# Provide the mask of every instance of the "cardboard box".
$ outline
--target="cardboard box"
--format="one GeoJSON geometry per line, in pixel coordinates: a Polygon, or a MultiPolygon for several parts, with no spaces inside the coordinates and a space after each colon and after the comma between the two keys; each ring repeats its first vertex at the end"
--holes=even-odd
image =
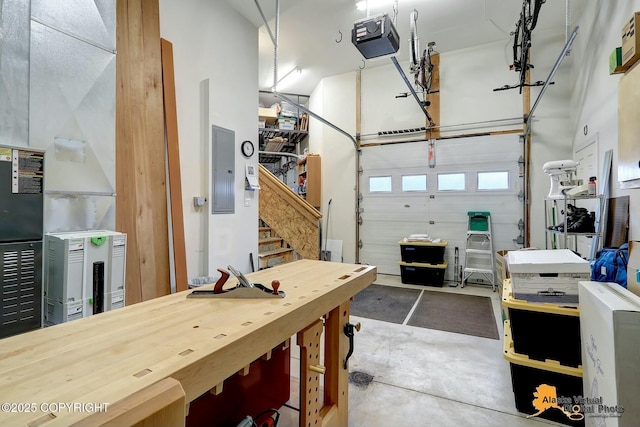
{"type": "Polygon", "coordinates": [[[506,256],[509,251],[507,250],[501,250],[496,252],[495,257],[495,267],[497,283],[499,284],[500,292],[505,279],[510,278],[506,256]]]}
{"type": "Polygon", "coordinates": [[[568,249],[558,249],[556,250],[538,250],[510,251],[507,256],[513,291],[515,298],[533,302],[561,304],[578,304],[578,281],[583,280],[589,280],[591,271],[590,263],[568,249]]]}
{"type": "Polygon", "coordinates": [[[277,110],[274,108],[267,108],[259,107],[259,120],[263,121],[267,124],[274,124],[276,121],[278,117],[277,110]]]}
{"type": "Polygon", "coordinates": [[[631,292],[640,297],[640,241],[629,241],[629,258],[627,270],[627,289],[631,292]]]}
{"type": "Polygon", "coordinates": [[[635,12],[629,21],[623,26],[622,33],[622,44],[621,48],[622,58],[622,66],[631,67],[640,57],[640,38],[636,37],[636,31],[640,18],[640,12],[635,12]]]}
{"type": "MultiPolygon", "coordinates": [[[[503,299],[503,287],[506,279],[510,277],[506,255],[510,251],[506,250],[500,250],[495,253],[495,266],[496,282],[498,289],[499,297],[503,299]]],[[[503,304],[501,307],[501,316],[503,321],[508,319],[508,311],[503,304]]],[[[509,287],[511,286],[509,281],[509,287]]]]}
{"type": "Polygon", "coordinates": [[[622,47],[616,47],[611,54],[609,58],[609,74],[611,75],[616,74],[620,74],[626,72],[630,67],[630,65],[622,65],[622,47]]]}
{"type": "Polygon", "coordinates": [[[580,324],[582,343],[584,397],[594,400],[594,404],[584,406],[592,412],[585,412],[586,426],[599,426],[603,425],[623,427],[640,425],[640,406],[637,399],[640,394],[640,329],[640,298],[617,284],[589,281],[579,283],[580,309],[580,324]]]}

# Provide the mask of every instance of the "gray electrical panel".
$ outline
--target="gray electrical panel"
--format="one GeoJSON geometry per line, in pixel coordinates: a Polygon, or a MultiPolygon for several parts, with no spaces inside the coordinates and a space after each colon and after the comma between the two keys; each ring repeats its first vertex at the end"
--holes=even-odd
{"type": "Polygon", "coordinates": [[[230,213],[234,213],[235,203],[235,132],[227,129],[212,125],[212,214],[230,213]]]}
{"type": "Polygon", "coordinates": [[[0,146],[0,338],[6,337],[42,327],[42,249],[43,227],[44,152],[30,149],[0,146]]]}

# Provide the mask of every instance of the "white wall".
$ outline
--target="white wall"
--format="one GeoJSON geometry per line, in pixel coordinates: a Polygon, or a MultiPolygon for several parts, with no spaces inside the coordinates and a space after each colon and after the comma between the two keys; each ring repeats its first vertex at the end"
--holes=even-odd
{"type": "MultiPolygon", "coordinates": [[[[577,60],[572,55],[564,58],[558,70],[553,79],[554,84],[549,85],[533,114],[532,121],[530,172],[531,191],[530,196],[531,205],[530,214],[530,246],[545,249],[544,198],[548,195],[550,187],[550,178],[543,170],[543,166],[547,161],[567,159],[572,159],[570,124],[569,120],[571,108],[570,103],[571,82],[570,78],[571,62],[577,60]]],[[[533,47],[531,51],[531,61],[534,66],[530,77],[531,82],[546,81],[565,44],[565,31],[551,32],[539,32],[533,31],[533,47]]],[[[532,108],[541,90],[541,87],[531,87],[531,102],[532,108]]]]}
{"type": "MultiPolygon", "coordinates": [[[[256,267],[258,231],[257,195],[244,191],[244,171],[247,160],[241,155],[239,147],[242,141],[251,140],[257,148],[258,62],[258,30],[224,2],[204,0],[188,0],[184,1],[160,0],[161,36],[173,44],[184,214],[188,278],[215,273],[215,269],[230,264],[243,271],[250,271],[249,253],[253,253],[256,267]],[[208,169],[209,137],[203,135],[202,110],[205,96],[202,81],[209,79],[209,119],[205,126],[216,125],[235,131],[237,149],[235,160],[235,213],[211,215],[210,201],[204,208],[194,208],[192,196],[209,196],[208,169]],[[245,207],[245,195],[249,201],[245,207]]],[[[250,161],[257,165],[257,153],[250,161]]]]}
{"type": "MultiPolygon", "coordinates": [[[[501,129],[506,127],[492,124],[485,128],[479,125],[445,128],[462,124],[522,117],[522,101],[517,89],[501,91],[493,91],[493,89],[518,83],[517,73],[509,70],[509,64],[512,60],[512,55],[509,50],[508,39],[503,41],[455,51],[440,53],[441,125],[445,127],[443,134],[471,133],[486,130],[501,129]]],[[[519,127],[515,121],[505,128],[512,129],[519,127]]]]}
{"type": "MultiPolygon", "coordinates": [[[[356,151],[353,142],[344,135],[312,118],[310,122],[309,152],[320,154],[322,163],[322,202],[323,246],[325,238],[343,241],[343,262],[355,262],[355,217],[356,151]],[[330,216],[326,215],[329,200],[331,200],[330,216]],[[329,220],[328,234],[326,228],[327,220],[329,220]]],[[[327,120],[350,134],[355,135],[356,112],[355,91],[356,73],[352,72],[324,79],[311,94],[310,103],[310,110],[320,115],[327,120]]]]}
{"type": "Polygon", "coordinates": [[[633,12],[640,10],[640,0],[600,0],[596,2],[585,2],[585,10],[577,19],[577,23],[580,27],[572,55],[575,55],[572,72],[574,85],[571,100],[571,129],[574,146],[578,146],[598,133],[598,170],[601,175],[604,152],[613,149],[612,185],[611,192],[613,197],[630,195],[630,239],[640,239],[640,220],[637,214],[640,208],[640,189],[620,190],[617,183],[618,131],[617,90],[621,75],[608,75],[608,58],[613,49],[621,45],[621,31],[624,24],[632,16],[633,12]],[[584,135],[584,126],[588,126],[588,134],[584,135]]]}

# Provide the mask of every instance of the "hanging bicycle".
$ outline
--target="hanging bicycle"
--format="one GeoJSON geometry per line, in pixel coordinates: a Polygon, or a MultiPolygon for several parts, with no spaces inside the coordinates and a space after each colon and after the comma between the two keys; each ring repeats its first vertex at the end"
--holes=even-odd
{"type": "Polygon", "coordinates": [[[529,51],[531,47],[532,41],[531,35],[537,24],[540,10],[546,0],[523,0],[522,7],[519,19],[516,23],[516,30],[510,34],[514,37],[513,46],[513,62],[509,68],[519,73],[519,83],[511,86],[507,85],[493,90],[495,91],[519,88],[519,92],[522,93],[522,88],[526,86],[539,86],[545,83],[541,81],[533,83],[526,83],[527,71],[535,67],[529,61],[529,51]]]}
{"type": "Polygon", "coordinates": [[[419,38],[417,35],[417,23],[418,13],[415,9],[410,16],[410,70],[414,77],[414,81],[417,88],[427,95],[431,93],[432,77],[434,66],[431,60],[431,55],[435,53],[434,47],[436,42],[429,42],[427,47],[420,56],[419,38]]]}

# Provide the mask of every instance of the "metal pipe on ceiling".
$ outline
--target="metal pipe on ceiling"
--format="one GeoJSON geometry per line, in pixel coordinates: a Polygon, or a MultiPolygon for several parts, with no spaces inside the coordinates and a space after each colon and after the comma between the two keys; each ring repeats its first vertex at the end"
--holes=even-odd
{"type": "MultiPolygon", "coordinates": [[[[565,30],[565,43],[569,40],[570,36],[571,14],[571,9],[570,0],[566,0],[566,11],[565,15],[566,19],[565,24],[566,29],[565,30]]],[[[566,54],[566,55],[570,55],[570,50],[568,50],[566,54]]]]}
{"type": "Polygon", "coordinates": [[[406,85],[408,87],[414,98],[429,121],[430,125],[433,125],[434,123],[431,117],[425,107],[423,102],[419,98],[415,90],[402,69],[395,56],[391,56],[391,60],[400,74],[406,85]]]}
{"type": "Polygon", "coordinates": [[[272,41],[275,46],[276,42],[275,37],[269,26],[267,22],[267,20],[263,12],[263,11],[258,2],[258,0],[254,0],[254,2],[261,16],[272,41]]]}
{"type": "Polygon", "coordinates": [[[278,76],[278,58],[279,36],[279,30],[280,8],[280,1],[276,0],[276,6],[275,27],[275,31],[274,54],[274,64],[273,81],[273,85],[272,90],[275,92],[277,88],[278,76]]]}
{"type": "Polygon", "coordinates": [[[530,126],[531,118],[545,92],[562,62],[566,56],[571,46],[577,35],[579,28],[580,27],[576,26],[571,35],[569,39],[566,43],[562,51],[557,59],[544,84],[526,119],[526,133],[529,134],[531,133],[530,126]]]}
{"type": "Polygon", "coordinates": [[[267,155],[285,157],[292,157],[297,159],[300,160],[304,158],[304,156],[299,154],[283,152],[260,151],[259,151],[258,154],[262,154],[267,155]]]}
{"type": "Polygon", "coordinates": [[[361,138],[384,136],[391,136],[403,133],[410,133],[423,132],[429,130],[438,129],[442,130],[447,129],[453,129],[472,126],[476,125],[476,128],[487,127],[492,124],[503,123],[501,126],[506,126],[510,124],[522,124],[523,116],[509,118],[463,123],[448,125],[437,125],[417,128],[413,131],[409,132],[405,132],[400,130],[395,134],[385,134],[381,135],[377,132],[375,133],[361,134],[361,138]],[[478,126],[480,125],[487,125],[485,126],[478,126]]]}
{"type": "Polygon", "coordinates": [[[355,138],[352,135],[335,125],[325,119],[302,105],[297,103],[286,96],[274,90],[274,95],[279,98],[295,106],[319,121],[335,130],[350,139],[353,143],[356,150],[358,149],[357,142],[355,138]]]}

